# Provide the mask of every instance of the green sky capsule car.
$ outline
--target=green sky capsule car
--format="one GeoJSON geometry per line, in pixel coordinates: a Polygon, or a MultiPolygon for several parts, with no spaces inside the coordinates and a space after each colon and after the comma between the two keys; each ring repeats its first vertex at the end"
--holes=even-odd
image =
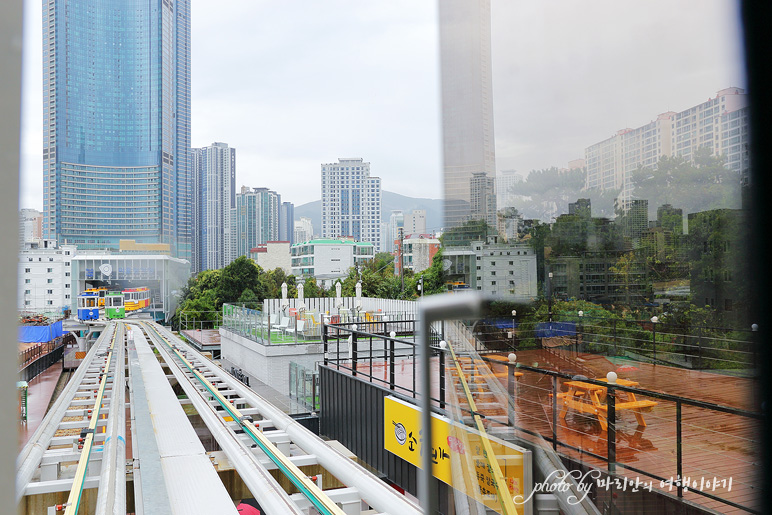
{"type": "Polygon", "coordinates": [[[107,292],[105,296],[105,305],[106,315],[108,319],[121,319],[125,318],[124,296],[121,291],[113,291],[111,292],[107,292]]]}

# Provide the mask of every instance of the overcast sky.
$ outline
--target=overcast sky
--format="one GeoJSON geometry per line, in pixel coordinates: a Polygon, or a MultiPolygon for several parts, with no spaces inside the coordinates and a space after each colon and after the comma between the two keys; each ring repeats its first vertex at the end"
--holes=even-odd
{"type": "MultiPolygon", "coordinates": [[[[372,174],[381,177],[383,188],[410,196],[440,198],[441,161],[436,0],[288,2],[192,0],[192,146],[225,142],[237,149],[237,185],[270,187],[297,205],[320,198],[320,165],[344,157],[362,157],[371,163],[372,174]]],[[[724,87],[744,85],[735,1],[678,0],[562,2],[492,0],[494,116],[498,170],[529,170],[564,165],[571,159],[583,157],[584,148],[610,136],[618,129],[643,125],[668,109],[679,111],[706,100],[724,87]]],[[[21,207],[42,208],[41,1],[25,0],[25,29],[21,207]]]]}

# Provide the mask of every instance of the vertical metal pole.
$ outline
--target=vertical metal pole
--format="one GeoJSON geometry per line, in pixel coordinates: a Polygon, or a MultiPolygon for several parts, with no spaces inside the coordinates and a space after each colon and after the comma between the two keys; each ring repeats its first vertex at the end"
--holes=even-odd
{"type": "Polygon", "coordinates": [[[607,444],[608,470],[610,474],[615,473],[616,452],[615,417],[615,390],[610,382],[607,391],[607,444]]]}
{"type": "Polygon", "coordinates": [[[552,376],[552,442],[553,450],[557,450],[557,429],[558,411],[557,404],[558,395],[557,380],[557,376],[552,376]]]}
{"type": "Polygon", "coordinates": [[[389,341],[389,381],[390,389],[393,390],[395,389],[395,340],[390,338],[389,341]]]}
{"type": "Polygon", "coordinates": [[[439,392],[440,408],[443,409],[445,408],[445,391],[446,387],[445,382],[446,371],[445,362],[445,357],[444,350],[440,347],[438,356],[439,362],[439,392]]]}
{"type": "Polygon", "coordinates": [[[352,375],[355,376],[357,375],[357,363],[358,359],[357,346],[357,332],[352,330],[351,337],[351,345],[352,367],[352,375]]]}
{"type": "MultiPolygon", "coordinates": [[[[435,515],[438,510],[438,491],[437,480],[433,477],[431,449],[432,441],[431,412],[429,395],[430,397],[430,340],[431,320],[427,309],[423,309],[424,299],[419,306],[419,323],[418,342],[421,352],[421,426],[423,434],[420,444],[422,452],[421,464],[423,470],[419,473],[418,482],[418,493],[426,515],[435,515]]],[[[415,359],[415,344],[413,348],[414,357],[413,362],[414,386],[413,390],[415,395],[415,371],[417,367],[415,359]]]]}
{"type": "Polygon", "coordinates": [[[702,328],[698,326],[697,330],[698,338],[697,343],[698,361],[698,365],[697,367],[700,371],[702,368],[702,362],[701,364],[702,358],[702,328]]]}
{"type": "Polygon", "coordinates": [[[682,455],[682,405],[680,400],[676,400],[676,429],[677,433],[676,437],[677,463],[677,476],[679,480],[678,487],[678,497],[683,497],[683,491],[682,480],[683,476],[682,463],[683,456],[682,455]]]}
{"type": "Polygon", "coordinates": [[[657,357],[656,348],[656,327],[657,323],[655,321],[653,324],[653,357],[656,362],[657,357]]]}
{"type": "Polygon", "coordinates": [[[508,403],[508,421],[511,421],[511,425],[515,426],[514,425],[514,390],[515,378],[514,374],[515,368],[513,363],[507,363],[507,381],[508,403]]]}
{"type": "Polygon", "coordinates": [[[323,361],[325,366],[328,365],[328,326],[325,320],[325,315],[322,315],[322,338],[324,358],[323,361]]]}
{"type": "MultiPolygon", "coordinates": [[[[416,343],[414,343],[412,347],[412,359],[413,365],[412,369],[413,371],[412,378],[412,382],[413,398],[416,398],[417,394],[416,375],[417,364],[416,355],[416,343]]],[[[428,347],[428,338],[426,338],[427,344],[428,347]]],[[[423,350],[422,353],[423,355],[423,350]]]]}

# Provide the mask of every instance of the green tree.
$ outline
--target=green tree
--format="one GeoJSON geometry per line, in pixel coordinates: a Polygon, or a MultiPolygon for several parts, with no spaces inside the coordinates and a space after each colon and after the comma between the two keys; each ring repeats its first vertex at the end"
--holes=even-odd
{"type": "Polygon", "coordinates": [[[443,266],[444,257],[441,248],[433,257],[431,266],[420,274],[424,279],[424,295],[429,295],[447,292],[446,284],[447,280],[443,266]]]}
{"type": "Polygon", "coordinates": [[[693,162],[679,156],[662,156],[654,169],[641,167],[634,171],[632,177],[635,197],[649,200],[650,216],[654,214],[655,207],[665,204],[677,205],[683,208],[685,213],[692,213],[706,210],[724,208],[738,208],[740,204],[740,178],[737,173],[726,168],[723,157],[712,156],[709,148],[701,147],[695,153],[693,162]]]}
{"type": "Polygon", "coordinates": [[[324,291],[317,283],[316,279],[313,277],[307,277],[304,283],[304,293],[305,297],[310,298],[323,297],[325,296],[324,291]]]}
{"type": "Polygon", "coordinates": [[[218,309],[225,303],[233,302],[237,302],[245,290],[250,289],[256,295],[259,300],[265,299],[271,284],[270,282],[259,280],[264,270],[250,259],[244,256],[240,256],[222,270],[220,281],[217,289],[218,309]]]}
{"type": "Polygon", "coordinates": [[[389,273],[393,275],[394,271],[394,263],[395,257],[390,253],[386,252],[382,252],[376,254],[373,261],[368,263],[366,266],[371,267],[377,271],[382,271],[385,273],[389,273]]]}
{"type": "Polygon", "coordinates": [[[460,226],[452,228],[443,233],[440,238],[442,246],[467,246],[473,241],[486,241],[488,236],[497,234],[497,231],[483,220],[470,220],[460,226]]]}

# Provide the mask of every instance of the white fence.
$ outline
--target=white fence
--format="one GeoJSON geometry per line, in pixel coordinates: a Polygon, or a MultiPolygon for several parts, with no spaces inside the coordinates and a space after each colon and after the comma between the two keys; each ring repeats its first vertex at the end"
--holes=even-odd
{"type": "MultiPolygon", "coordinates": [[[[306,298],[303,303],[306,312],[321,315],[325,314],[349,317],[361,317],[367,315],[373,316],[378,314],[401,315],[399,319],[415,319],[417,315],[417,305],[416,301],[362,297],[358,299],[354,297],[345,297],[339,298],[329,297],[321,298],[306,298]]],[[[272,314],[288,314],[290,310],[297,310],[299,305],[298,298],[284,299],[266,299],[263,303],[263,313],[272,314]],[[284,309],[283,302],[288,306],[284,309]]]]}

